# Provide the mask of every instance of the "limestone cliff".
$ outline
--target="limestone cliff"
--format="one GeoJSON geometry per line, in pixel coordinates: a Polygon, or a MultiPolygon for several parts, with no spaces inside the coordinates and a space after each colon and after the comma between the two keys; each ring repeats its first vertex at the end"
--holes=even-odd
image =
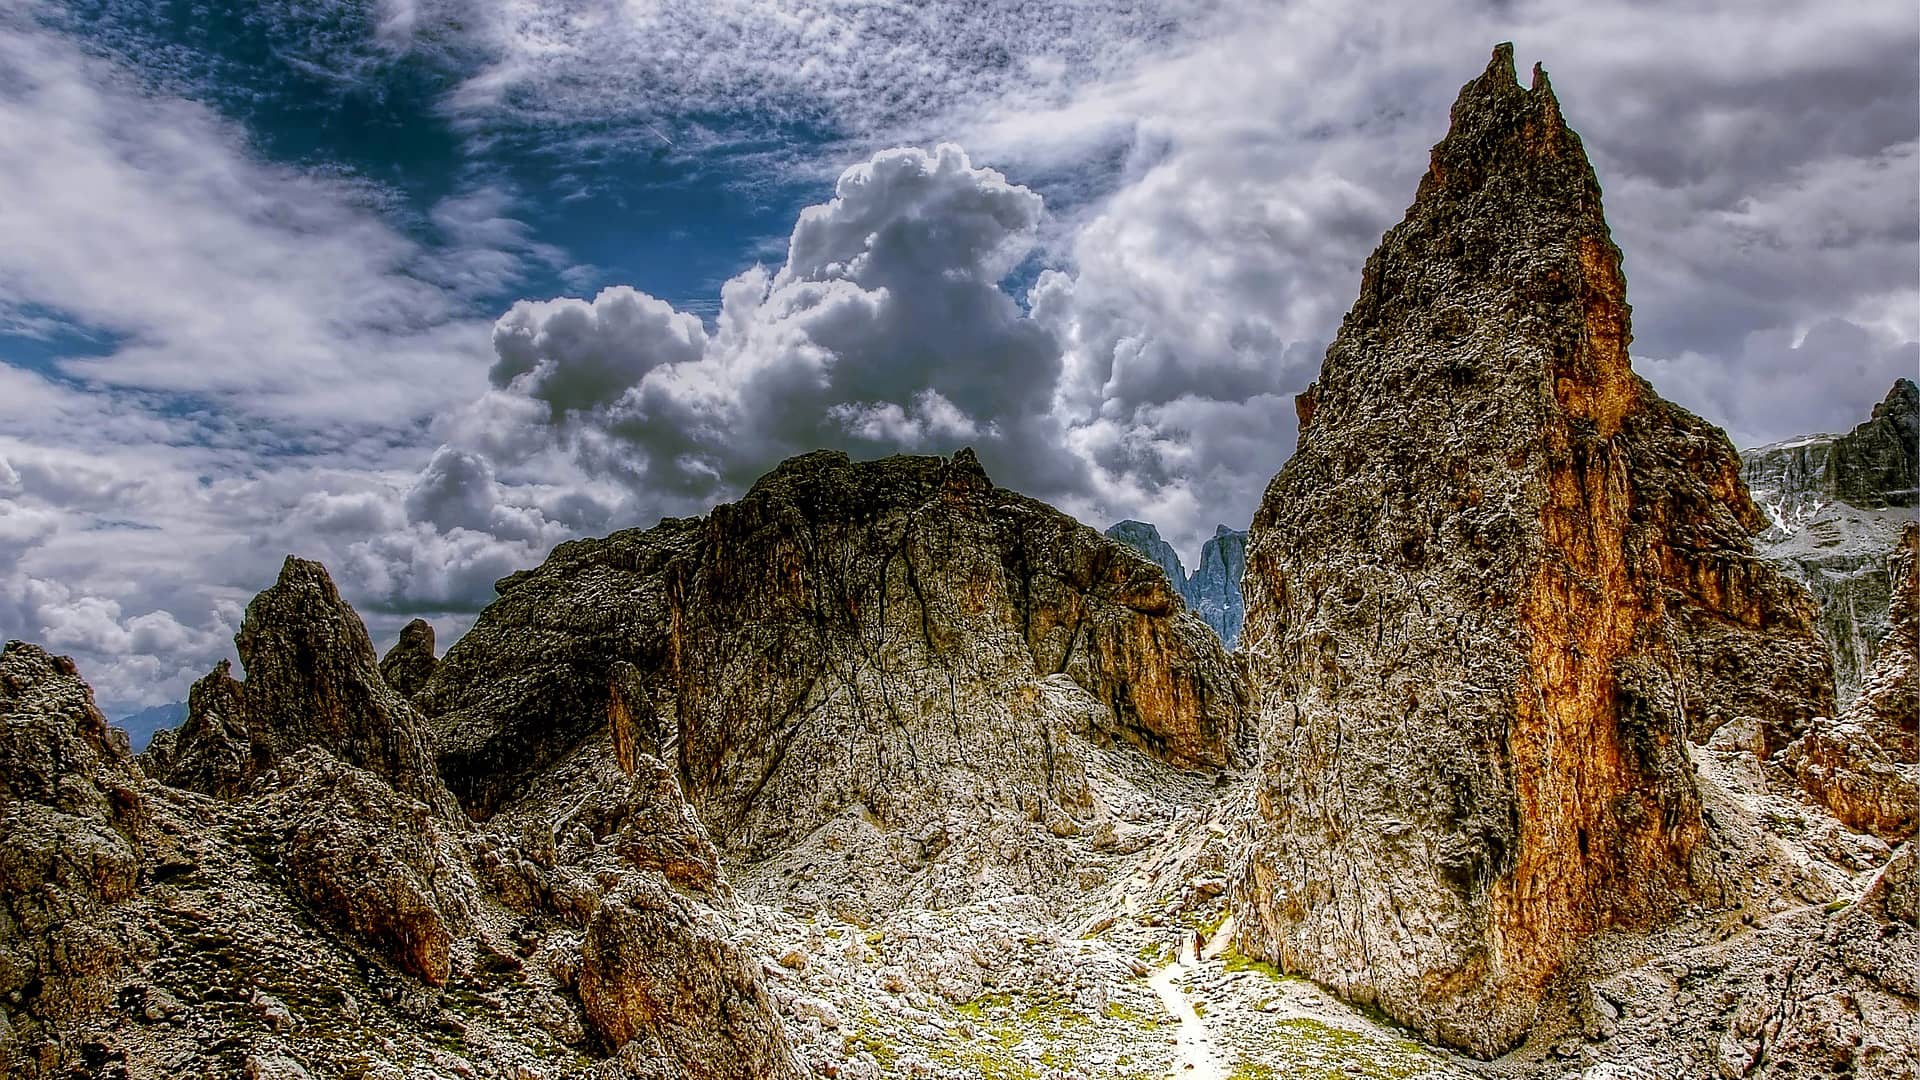
{"type": "Polygon", "coordinates": [[[1175,549],[1160,536],[1156,525],[1127,519],[1108,528],[1105,535],[1130,546],[1160,566],[1171,584],[1181,593],[1189,608],[1219,636],[1229,649],[1235,647],[1245,617],[1240,580],[1244,574],[1246,533],[1221,525],[1203,546],[1198,566],[1188,575],[1175,549]]]}
{"type": "Polygon", "coordinates": [[[1303,400],[1300,446],[1268,489],[1248,539],[1246,651],[1253,669],[1262,754],[1250,859],[1238,887],[1242,947],[1389,1012],[1432,1038],[1485,1055],[1506,1050],[1530,1027],[1547,983],[1583,938],[1610,927],[1649,924],[1688,901],[1703,825],[1685,744],[1738,717],[1754,722],[1771,750],[1832,708],[1831,676],[1806,594],[1754,554],[1749,535],[1762,524],[1724,433],[1658,397],[1627,363],[1631,328],[1620,259],[1602,214],[1599,184],[1542,70],[1520,87],[1509,46],[1499,47],[1485,73],[1464,87],[1411,208],[1367,262],[1358,298],[1303,400]]]}
{"type": "Polygon", "coordinates": [[[1244,621],[1242,581],[1245,572],[1247,533],[1219,524],[1214,535],[1203,546],[1200,561],[1182,590],[1191,608],[1219,634],[1229,648],[1236,647],[1244,621]]]}
{"type": "MultiPolygon", "coordinates": [[[[666,747],[702,819],[729,854],[753,859],[784,851],[817,835],[881,836],[884,856],[851,872],[867,882],[907,879],[949,901],[974,895],[989,874],[980,861],[1002,864],[1009,886],[1046,893],[1064,882],[1051,838],[1080,831],[1094,816],[1075,740],[1126,746],[1183,766],[1220,769],[1242,758],[1241,688],[1218,640],[1189,613],[1163,574],[1122,547],[1046,506],[993,486],[968,451],[953,458],[905,457],[862,463],[823,451],[788,461],[708,517],[564,545],[537,571],[515,580],[445,658],[420,700],[440,732],[444,771],[470,807],[483,814],[545,757],[599,731],[666,747]],[[1029,838],[991,858],[980,846],[1005,828],[1029,838]]],[[[885,905],[889,894],[877,884],[849,902],[885,905]]]]}
{"type": "Polygon", "coordinates": [[[1915,519],[1915,490],[1920,480],[1920,390],[1911,379],[1899,379],[1866,420],[1844,435],[1812,435],[1746,451],[1742,454],[1742,475],[1769,520],[1759,549],[1812,591],[1820,606],[1819,631],[1833,654],[1838,702],[1847,706],[1863,688],[1880,643],[1887,633],[1890,596],[1889,562],[1902,526],[1915,519]]]}
{"type": "Polygon", "coordinates": [[[1810,729],[1778,755],[1778,759],[1811,797],[1849,826],[1897,842],[1913,837],[1920,806],[1920,763],[1916,763],[1916,725],[1920,723],[1920,617],[1920,523],[1907,522],[1891,560],[1892,589],[1887,632],[1881,641],[1861,694],[1835,719],[1818,718],[1810,729]]]}

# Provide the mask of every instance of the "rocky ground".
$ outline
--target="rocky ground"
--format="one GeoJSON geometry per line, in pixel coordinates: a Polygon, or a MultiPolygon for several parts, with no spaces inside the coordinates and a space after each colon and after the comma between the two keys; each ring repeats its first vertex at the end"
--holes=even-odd
{"type": "MultiPolygon", "coordinates": [[[[186,720],[135,757],[71,662],[19,641],[0,652],[0,1071],[18,1079],[175,1077],[575,1080],[1494,1078],[1501,1080],[1920,1078],[1920,892],[1913,835],[1920,690],[1920,527],[1908,521],[1889,554],[1887,610],[1852,700],[1838,710],[1813,596],[1752,548],[1766,525],[1723,433],[1662,400],[1628,368],[1629,313],[1595,178],[1543,72],[1522,89],[1505,46],[1466,88],[1408,221],[1388,235],[1317,384],[1299,402],[1306,439],[1270,492],[1249,538],[1247,647],[1229,653],[1151,559],[989,479],[971,453],[858,462],[827,451],[792,459],[710,515],[563,545],[541,567],[502,579],[499,600],[439,659],[426,624],[411,625],[384,661],[321,565],[294,558],[248,608],[236,641],[244,679],[224,663],[193,686],[186,720]]],[[[1820,482],[1850,500],[1910,498],[1911,457],[1886,422],[1835,442],[1820,482]]]]}

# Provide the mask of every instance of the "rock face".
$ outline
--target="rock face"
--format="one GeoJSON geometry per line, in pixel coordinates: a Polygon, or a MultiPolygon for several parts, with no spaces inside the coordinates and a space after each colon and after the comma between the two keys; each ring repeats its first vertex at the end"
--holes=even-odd
{"type": "Polygon", "coordinates": [[[1593,1069],[1592,1075],[1716,1076],[1779,1080],[1795,1077],[1852,1077],[1892,1080],[1913,1076],[1920,1065],[1920,1041],[1915,1040],[1916,1002],[1920,997],[1920,937],[1915,925],[1914,844],[1908,843],[1877,873],[1856,900],[1798,907],[1759,921],[1752,932],[1656,958],[1599,981],[1582,995],[1581,1009],[1589,1032],[1604,1036],[1609,1059],[1632,1067],[1612,1074],[1593,1069]]]}
{"type": "Polygon", "coordinates": [[[1761,553],[1777,561],[1812,590],[1820,605],[1820,631],[1833,655],[1838,699],[1844,707],[1861,691],[1888,626],[1886,615],[1890,600],[1888,562],[1903,525],[1914,520],[1915,490],[1920,484],[1920,463],[1915,460],[1920,438],[1920,390],[1911,380],[1900,379],[1867,420],[1845,435],[1814,435],[1743,452],[1742,474],[1770,522],[1761,539],[1761,553]]]}
{"type": "Polygon", "coordinates": [[[1889,628],[1860,695],[1850,704],[1847,715],[1867,729],[1870,736],[1897,761],[1912,763],[1920,759],[1920,739],[1916,728],[1920,723],[1920,523],[1906,522],[1890,560],[1891,594],[1888,618],[1889,628]]]}
{"type": "Polygon", "coordinates": [[[28,1078],[53,1072],[63,1057],[57,1032],[69,1021],[105,1007],[111,996],[112,979],[137,959],[141,950],[138,933],[104,912],[136,893],[142,868],[139,850],[147,825],[147,808],[138,791],[141,782],[124,746],[115,740],[70,659],[51,656],[36,646],[13,641],[0,654],[0,1073],[28,1078]]]}
{"type": "Polygon", "coordinates": [[[1127,519],[1110,527],[1104,535],[1128,545],[1157,563],[1186,601],[1190,609],[1212,628],[1229,649],[1235,647],[1244,618],[1241,582],[1245,569],[1246,533],[1221,525],[1203,547],[1199,564],[1189,577],[1175,549],[1161,538],[1155,525],[1127,519]]]}
{"type": "Polygon", "coordinates": [[[1776,528],[1788,532],[1801,528],[1826,506],[1841,501],[1859,508],[1913,507],[1920,501],[1920,385],[1901,377],[1863,423],[1844,435],[1811,435],[1743,452],[1743,476],[1776,528]]]}
{"type": "Polygon", "coordinates": [[[1691,865],[1704,831],[1685,743],[1735,719],[1754,724],[1770,753],[1831,707],[1831,676],[1806,594],[1754,554],[1748,535],[1762,524],[1724,434],[1661,398],[1628,367],[1629,306],[1592,168],[1538,67],[1530,90],[1517,84],[1510,46],[1501,46],[1484,74],[1464,87],[1411,209],[1367,262],[1359,297],[1303,401],[1301,446],[1270,486],[1249,535],[1246,631],[1263,755],[1249,861],[1237,889],[1241,947],[1383,1010],[1435,1039],[1487,1056],[1510,1048],[1531,1025],[1547,982],[1588,934],[1660,920],[1694,893],[1691,865]]]}
{"type": "Polygon", "coordinates": [[[235,682],[223,665],[194,687],[189,720],[141,759],[181,788],[149,779],[100,715],[71,662],[15,642],[0,657],[0,1072],[24,1078],[82,1075],[315,1075],[554,1076],[553,1063],[597,1080],[789,1080],[799,1073],[756,966],[729,935],[732,900],[711,845],[664,763],[637,737],[621,752],[602,734],[521,787],[486,827],[469,823],[435,773],[423,720],[378,675],[363,627],[318,565],[290,559],[278,583],[254,600],[237,641],[249,678],[235,682]]]}
{"type": "Polygon", "coordinates": [[[1140,552],[1160,567],[1174,588],[1183,592],[1187,576],[1184,566],[1176,550],[1159,535],[1157,525],[1130,519],[1113,524],[1103,534],[1140,552]]]}
{"type": "Polygon", "coordinates": [[[1186,610],[1165,576],[1123,547],[1041,504],[994,487],[968,451],[953,458],[903,457],[862,464],[824,451],[788,461],[708,517],[561,546],[543,567],[516,581],[447,655],[419,702],[434,716],[447,776],[470,807],[486,814],[515,775],[539,766],[542,747],[566,746],[611,724],[667,744],[691,800],[724,850],[754,859],[785,850],[827,826],[886,837],[887,857],[856,872],[924,878],[928,889],[973,892],[982,838],[1001,826],[1034,833],[1029,851],[1011,858],[1013,879],[1049,889],[1048,831],[1075,832],[1093,811],[1073,740],[1133,747],[1184,766],[1221,769],[1242,758],[1241,688],[1218,640],[1186,610]]]}
{"type": "Polygon", "coordinates": [[[411,698],[427,683],[438,663],[435,653],[435,637],[432,625],[425,620],[416,618],[404,626],[395,645],[380,662],[380,673],[390,686],[403,697],[411,698]]]}
{"type": "Polygon", "coordinates": [[[1891,560],[1893,584],[1888,627],[1862,692],[1837,720],[1821,718],[1777,757],[1808,794],[1848,826],[1896,842],[1913,836],[1920,805],[1920,764],[1916,764],[1916,723],[1920,721],[1920,622],[1920,524],[1909,521],[1891,560]]]}
{"type": "Polygon", "coordinates": [[[190,690],[188,718],[175,738],[152,757],[157,777],[174,786],[231,796],[302,747],[316,747],[347,764],[369,769],[400,790],[451,812],[453,804],[439,776],[427,724],[381,676],[365,626],[343,599],[320,564],[289,556],[275,585],[259,594],[249,606],[235,644],[249,675],[243,683],[232,680],[225,662],[190,690]]]}
{"type": "Polygon", "coordinates": [[[1244,606],[1241,581],[1245,574],[1247,533],[1219,525],[1214,536],[1203,546],[1200,562],[1184,586],[1183,592],[1190,607],[1219,634],[1230,649],[1237,645],[1244,620],[1244,606]]]}

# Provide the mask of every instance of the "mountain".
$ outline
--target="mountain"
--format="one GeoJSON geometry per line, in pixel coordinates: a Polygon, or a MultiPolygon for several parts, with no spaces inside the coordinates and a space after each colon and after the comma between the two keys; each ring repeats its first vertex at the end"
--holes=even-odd
{"type": "Polygon", "coordinates": [[[126,731],[135,751],[144,749],[154,734],[161,730],[178,726],[187,716],[187,702],[172,702],[146,708],[124,716],[115,721],[113,726],[126,731]]]}
{"type": "Polygon", "coordinates": [[[1869,418],[1844,435],[1811,435],[1742,452],[1742,477],[1769,520],[1759,550],[1812,590],[1820,605],[1819,629],[1832,654],[1839,703],[1851,703],[1866,683],[1878,646],[1888,633],[1889,564],[1904,524],[1913,521],[1920,482],[1920,386],[1899,378],[1869,418]]]}
{"type": "Polygon", "coordinates": [[[834,890],[849,911],[914,901],[969,899],[1002,878],[1038,894],[1055,890],[1062,837],[1096,823],[1081,745],[1127,746],[1181,768],[1226,769],[1247,759],[1241,686],[1221,647],[1159,572],[1061,512],[994,486],[968,451],[951,459],[904,457],[861,463],[825,451],[789,460],[708,517],[564,545],[538,570],[502,583],[503,595],[448,652],[416,700],[434,719],[444,769],[470,811],[488,815],[554,756],[623,714],[643,745],[661,745],[722,852],[757,861],[832,843],[860,853],[834,890]],[[980,845],[1024,835],[1018,849],[990,858],[980,845]],[[882,836],[913,837],[904,848],[882,836]]]}
{"type": "Polygon", "coordinates": [[[1756,723],[1768,755],[1832,710],[1831,674],[1805,593],[1754,554],[1748,536],[1759,523],[1725,434],[1661,398],[1629,368],[1630,312],[1596,177],[1542,69],[1522,88],[1506,45],[1462,91],[1410,209],[1367,261],[1357,300],[1299,405],[1301,442],[1264,495],[1248,539],[1246,651],[1251,656],[1263,760],[1238,940],[1245,950],[1382,1010],[1431,1039],[1489,1057],[1514,1049],[1538,1023],[1552,982],[1590,936],[1663,924],[1720,885],[1696,873],[1714,842],[1687,748],[1738,716],[1756,723]]]}
{"type": "Polygon", "coordinates": [[[1220,525],[1202,548],[1200,563],[1189,577],[1175,549],[1161,538],[1155,525],[1128,519],[1109,527],[1105,534],[1137,550],[1160,567],[1191,608],[1214,631],[1231,650],[1236,644],[1245,613],[1241,595],[1241,578],[1244,574],[1246,533],[1220,525]]]}
{"type": "Polygon", "coordinates": [[[1119,541],[1140,552],[1161,568],[1169,583],[1183,594],[1187,575],[1177,551],[1161,537],[1156,525],[1129,519],[1114,524],[1105,531],[1105,536],[1119,541]]]}
{"type": "Polygon", "coordinates": [[[471,629],[436,659],[431,626],[413,623],[384,659],[322,565],[292,556],[248,606],[234,641],[245,677],[222,663],[191,687],[185,719],[134,756],[70,661],[22,641],[0,650],[0,1071],[11,1077],[406,1077],[412,1080],[1046,1080],[1198,1076],[1910,1078],[1920,1073],[1920,894],[1914,828],[1920,525],[1908,524],[1891,558],[1887,629],[1853,703],[1837,711],[1813,595],[1753,546],[1767,525],[1724,433],[1660,398],[1629,366],[1630,311],[1594,174],[1542,71],[1521,88],[1505,45],[1461,95],[1405,220],[1384,237],[1315,383],[1296,400],[1302,435],[1244,536],[1222,530],[1189,580],[1138,552],[1158,532],[1137,522],[1122,542],[992,482],[971,452],[862,461],[828,450],[790,458],[709,514],[559,545],[540,566],[505,577],[471,629]],[[1197,614],[1232,581],[1248,590],[1244,648],[1230,653],[1197,614]]]}
{"type": "Polygon", "coordinates": [[[1247,533],[1219,525],[1214,535],[1203,547],[1199,564],[1182,588],[1190,607],[1232,648],[1237,645],[1244,618],[1242,579],[1245,573],[1247,533]]]}

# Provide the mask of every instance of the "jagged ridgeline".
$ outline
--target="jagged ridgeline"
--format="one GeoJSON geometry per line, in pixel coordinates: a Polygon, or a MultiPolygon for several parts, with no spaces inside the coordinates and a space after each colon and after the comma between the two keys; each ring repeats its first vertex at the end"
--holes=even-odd
{"type": "Polygon", "coordinates": [[[1902,377],[1864,421],[1845,434],[1807,436],[1745,451],[1742,455],[1742,474],[1769,521],[1760,539],[1762,553],[1785,566],[1789,574],[1808,586],[1820,603],[1819,629],[1833,656],[1838,700],[1845,707],[1864,689],[1879,646],[1888,632],[1888,606],[1894,598],[1887,566],[1902,528],[1914,519],[1916,503],[1920,503],[1920,386],[1902,377]]]}
{"type": "Polygon", "coordinates": [[[1251,658],[1263,755],[1240,935],[1243,948],[1381,1008],[1431,1038],[1489,1056],[1513,1047],[1533,1025],[1549,982],[1586,937],[1613,927],[1647,927],[1683,909],[1715,865],[1686,744],[1740,717],[1758,724],[1764,756],[1833,710],[1832,678],[1807,595],[1756,554],[1749,536],[1764,523],[1740,478],[1738,457],[1722,431],[1660,398],[1629,366],[1630,312],[1596,177],[1542,70],[1523,88],[1508,45],[1461,92],[1410,209],[1367,261],[1359,292],[1313,385],[1299,398],[1300,446],[1271,484],[1250,529],[1244,645],[1251,658]]]}
{"type": "Polygon", "coordinates": [[[1155,563],[1186,600],[1190,608],[1231,648],[1236,645],[1245,616],[1241,585],[1245,569],[1246,533],[1220,524],[1203,546],[1198,567],[1189,575],[1174,548],[1160,536],[1156,525],[1129,519],[1109,527],[1104,534],[1130,546],[1155,563]]]}
{"type": "Polygon", "coordinates": [[[383,660],[322,566],[295,557],[250,605],[236,639],[244,680],[223,664],[192,687],[186,720],[135,757],[70,662],[18,641],[0,653],[0,1071],[13,1078],[185,1076],[689,1080],[1389,1075],[1403,1078],[1693,1076],[1905,1078],[1920,1075],[1920,888],[1914,881],[1920,526],[1902,519],[1886,537],[1888,610],[1841,712],[1811,595],[1753,548],[1854,499],[1910,506],[1912,383],[1830,450],[1754,455],[1748,476],[1782,478],[1757,508],[1724,434],[1658,395],[1629,369],[1630,311],[1594,174],[1541,71],[1523,88],[1506,45],[1460,97],[1406,219],[1384,236],[1317,380],[1298,400],[1302,436],[1244,535],[1221,529],[1191,579],[1151,526],[1128,521],[1106,536],[990,481],[971,453],[860,462],[826,451],[790,459],[708,515],[561,545],[540,567],[517,573],[443,658],[417,619],[383,660]],[[1246,619],[1237,651],[1229,620],[1245,551],[1246,619]]]}

